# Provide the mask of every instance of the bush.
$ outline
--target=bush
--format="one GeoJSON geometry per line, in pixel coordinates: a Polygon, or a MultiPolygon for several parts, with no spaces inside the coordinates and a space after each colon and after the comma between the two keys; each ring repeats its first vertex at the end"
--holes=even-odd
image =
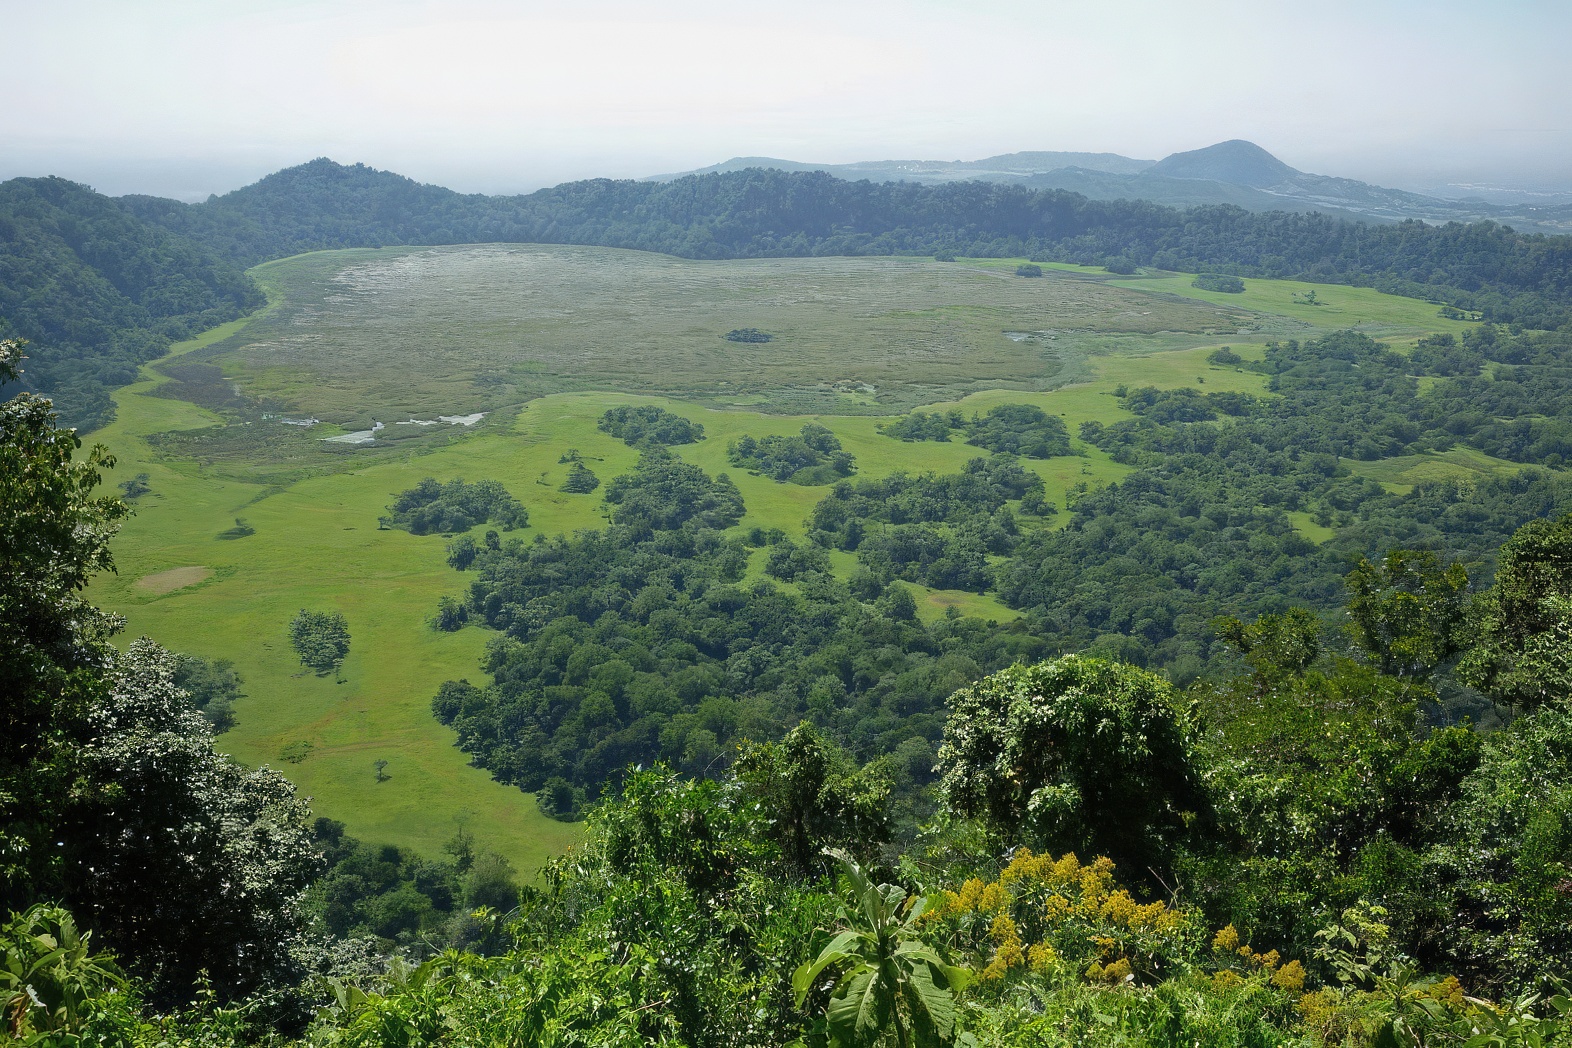
{"type": "Polygon", "coordinates": [[[600,484],[599,478],[590,470],[580,462],[575,461],[571,464],[567,478],[559,490],[565,493],[585,494],[590,493],[597,489],[600,484]]]}
{"type": "Polygon", "coordinates": [[[176,656],[174,683],[186,692],[194,706],[202,712],[212,725],[215,733],[222,733],[233,727],[235,721],[232,704],[240,695],[239,689],[242,679],[235,670],[232,660],[221,659],[210,662],[194,656],[182,654],[176,656]]]}
{"type": "Polygon", "coordinates": [[[907,415],[883,427],[881,431],[886,435],[908,442],[919,441],[948,442],[950,430],[965,424],[959,412],[953,410],[949,415],[917,412],[907,415]]]}
{"type": "Polygon", "coordinates": [[[1134,261],[1124,257],[1115,257],[1104,261],[1104,267],[1108,272],[1119,275],[1132,275],[1136,273],[1138,268],[1134,261]]]}
{"type": "Polygon", "coordinates": [[[970,422],[968,444],[999,453],[1016,454],[1039,459],[1072,454],[1066,427],[1058,417],[1047,415],[1039,406],[1022,404],[1002,404],[990,409],[986,415],[970,422]]]}
{"type": "Polygon", "coordinates": [[[731,330],[723,336],[726,340],[739,343],[766,343],[772,341],[774,336],[755,328],[745,328],[731,330]]]}
{"type": "Polygon", "coordinates": [[[704,438],[704,429],[702,425],[654,405],[620,406],[610,409],[603,414],[598,424],[600,430],[633,446],[648,442],[663,445],[678,445],[694,443],[704,438]]]}
{"type": "Polygon", "coordinates": [[[1246,361],[1228,346],[1223,346],[1207,356],[1208,363],[1221,366],[1236,366],[1241,365],[1246,361]]]}
{"type": "Polygon", "coordinates": [[[1018,277],[1033,278],[1039,278],[1043,276],[1043,270],[1040,265],[1033,263],[1023,263],[1016,267],[1015,273],[1018,277]]]}
{"type": "Polygon", "coordinates": [[[323,673],[336,669],[347,655],[351,643],[346,618],[339,612],[320,612],[302,609],[291,623],[289,629],[291,644],[304,664],[323,673]]]}
{"type": "Polygon", "coordinates": [[[399,494],[390,509],[392,515],[381,519],[383,523],[417,535],[462,532],[484,522],[497,523],[507,530],[528,526],[528,512],[497,480],[487,480],[469,484],[460,478],[444,484],[429,476],[414,487],[399,494]]]}
{"type": "Polygon", "coordinates": [[[1245,289],[1245,284],[1239,277],[1225,274],[1198,274],[1192,282],[1192,286],[1198,289],[1224,293],[1242,293],[1245,289]]]}
{"type": "Polygon", "coordinates": [[[728,451],[730,462],[738,467],[757,471],[779,482],[791,482],[804,485],[826,484],[850,475],[855,469],[853,456],[842,450],[838,439],[828,428],[811,423],[804,425],[796,438],[774,435],[758,438],[744,436],[732,444],[728,451]]]}

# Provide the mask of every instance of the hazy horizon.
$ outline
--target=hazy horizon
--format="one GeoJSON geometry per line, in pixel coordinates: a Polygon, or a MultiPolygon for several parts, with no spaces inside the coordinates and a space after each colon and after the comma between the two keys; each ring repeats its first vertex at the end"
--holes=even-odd
{"type": "Polygon", "coordinates": [[[1561,45],[1572,36],[1572,6],[1526,0],[1480,9],[1461,0],[1321,3],[1313,16],[1233,0],[1177,5],[1131,0],[1115,8],[1063,3],[951,2],[768,5],[690,0],[658,9],[624,0],[560,3],[269,0],[237,11],[191,0],[148,0],[134,7],[95,0],[66,0],[42,8],[0,1],[0,24],[12,46],[11,101],[0,113],[0,178],[57,173],[118,196],[131,191],[198,200],[318,156],[363,163],[467,192],[523,192],[582,177],[640,177],[707,166],[735,156],[770,156],[817,163],[902,159],[970,159],[1028,150],[1107,152],[1151,159],[1233,138],[1250,139],[1299,169],[1421,190],[1468,182],[1572,192],[1572,94],[1558,88],[1561,45]]]}

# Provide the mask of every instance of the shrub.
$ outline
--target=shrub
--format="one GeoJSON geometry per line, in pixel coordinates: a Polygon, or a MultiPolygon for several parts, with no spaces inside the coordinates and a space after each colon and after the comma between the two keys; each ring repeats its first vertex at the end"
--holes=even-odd
{"type": "Polygon", "coordinates": [[[739,343],[753,343],[760,344],[772,341],[773,335],[755,328],[743,328],[730,331],[723,336],[726,340],[739,343]]]}
{"type": "Polygon", "coordinates": [[[603,414],[598,424],[600,430],[633,446],[645,443],[676,445],[694,443],[704,438],[704,426],[655,405],[616,406],[603,414]]]}
{"type": "Polygon", "coordinates": [[[597,489],[600,484],[599,478],[581,462],[575,461],[571,464],[567,478],[559,490],[565,493],[585,494],[590,493],[597,489]]]}
{"type": "Polygon", "coordinates": [[[1033,263],[1024,263],[1017,266],[1014,274],[1019,277],[1032,278],[1039,278],[1043,276],[1043,271],[1040,265],[1033,263]]]}
{"type": "Polygon", "coordinates": [[[1244,363],[1244,358],[1239,355],[1228,346],[1223,346],[1207,356],[1208,363],[1221,366],[1237,366],[1244,363]]]}
{"type": "Polygon", "coordinates": [[[509,530],[528,526],[528,512],[497,480],[485,480],[470,484],[459,478],[445,484],[429,477],[420,481],[417,486],[400,493],[390,508],[391,516],[382,519],[383,523],[418,535],[467,531],[478,524],[489,521],[509,530]]]}
{"type": "Polygon", "coordinates": [[[1192,282],[1192,286],[1198,289],[1224,293],[1242,293],[1245,289],[1245,284],[1239,277],[1226,274],[1208,274],[1198,274],[1192,282]]]}
{"type": "Polygon", "coordinates": [[[730,461],[738,467],[757,471],[779,482],[791,482],[804,485],[828,484],[855,471],[853,455],[843,451],[838,439],[828,428],[810,423],[804,425],[796,438],[774,435],[758,438],[744,436],[733,443],[728,451],[730,461]]]}
{"type": "Polygon", "coordinates": [[[302,609],[288,627],[291,644],[305,665],[324,673],[337,668],[348,654],[350,639],[347,621],[340,612],[321,612],[302,609]]]}

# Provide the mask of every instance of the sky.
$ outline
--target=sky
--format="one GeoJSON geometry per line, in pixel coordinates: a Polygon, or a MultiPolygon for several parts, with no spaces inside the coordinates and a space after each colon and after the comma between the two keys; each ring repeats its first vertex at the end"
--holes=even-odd
{"type": "Polygon", "coordinates": [[[1457,182],[1572,188],[1572,91],[1565,86],[1565,48],[1572,39],[1572,3],[1565,0],[1322,0],[1310,5],[1268,0],[908,0],[665,0],[512,0],[0,0],[6,70],[0,84],[0,176],[61,174],[113,194],[141,192],[199,200],[317,156],[368,164],[468,192],[520,192],[583,177],[636,177],[700,167],[734,156],[771,156],[825,163],[878,159],[969,159],[1022,150],[1106,151],[1150,159],[1236,137],[1253,140],[1297,168],[1417,189],[1457,182]]]}

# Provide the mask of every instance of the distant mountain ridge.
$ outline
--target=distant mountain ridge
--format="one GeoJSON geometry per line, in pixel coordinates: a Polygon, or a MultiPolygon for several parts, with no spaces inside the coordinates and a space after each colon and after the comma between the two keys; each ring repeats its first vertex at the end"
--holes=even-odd
{"type": "Polygon", "coordinates": [[[738,157],[694,171],[653,176],[648,181],[672,181],[688,175],[732,172],[755,168],[799,172],[822,171],[839,178],[883,182],[905,181],[931,185],[970,180],[1022,185],[1037,189],[1066,189],[1098,200],[1144,200],[1176,207],[1229,204],[1255,211],[1321,212],[1338,217],[1381,222],[1417,219],[1435,223],[1492,220],[1531,232],[1572,233],[1572,205],[1534,202],[1500,203],[1432,197],[1350,179],[1298,171],[1255,143],[1236,139],[1150,161],[1109,153],[1032,151],[1003,154],[974,161],[890,160],[821,165],[767,157],[738,157]]]}
{"type": "MultiPolygon", "coordinates": [[[[16,179],[0,184],[0,338],[16,333],[32,340],[26,384],[49,393],[72,425],[101,426],[114,411],[109,394],[170,344],[262,305],[265,296],[241,269],[269,259],[320,249],[489,243],[579,244],[653,251],[694,259],[864,255],[996,257],[1304,279],[1371,286],[1481,313],[1487,319],[1545,329],[1572,328],[1572,238],[1526,235],[1500,224],[1370,224],[1325,204],[1330,200],[1394,212],[1426,198],[1290,169],[1282,181],[1262,188],[1209,178],[1172,177],[1146,169],[1125,175],[1077,166],[1001,181],[977,173],[1044,163],[1015,154],[973,162],[973,175],[924,184],[912,178],[846,180],[818,170],[788,172],[758,168],[686,177],[673,182],[591,179],[513,197],[464,194],[368,167],[318,158],[198,205],[138,195],[113,199],[62,179],[16,179]]],[[[1247,146],[1227,145],[1223,150],[1172,159],[1168,171],[1266,182],[1283,174],[1247,146]]]]}

